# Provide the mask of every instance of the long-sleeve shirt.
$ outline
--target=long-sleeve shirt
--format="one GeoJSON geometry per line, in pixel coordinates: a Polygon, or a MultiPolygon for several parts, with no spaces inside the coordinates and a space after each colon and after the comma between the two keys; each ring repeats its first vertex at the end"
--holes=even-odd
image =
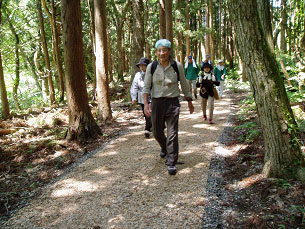
{"type": "Polygon", "coordinates": [[[144,85],[145,72],[137,72],[135,76],[130,89],[130,93],[132,100],[137,100],[138,98],[138,103],[143,104],[144,104],[143,97],[142,98],[142,93],[144,85]]]}
{"type": "Polygon", "coordinates": [[[221,77],[223,74],[224,76],[226,75],[226,70],[224,67],[221,71],[218,66],[219,65],[217,65],[214,70],[214,74],[216,78],[217,81],[224,81],[225,79],[225,77],[224,78],[223,80],[221,77]]]}
{"type": "Polygon", "coordinates": [[[196,80],[198,76],[200,68],[199,70],[199,68],[197,64],[198,63],[195,63],[196,69],[193,64],[194,63],[188,63],[187,68],[184,68],[184,73],[186,77],[186,79],[191,80],[196,80]]]}
{"type": "MultiPolygon", "coordinates": [[[[180,93],[178,85],[178,78],[177,74],[173,68],[170,63],[167,67],[163,68],[161,64],[158,63],[155,71],[152,77],[151,71],[152,63],[147,66],[144,83],[143,93],[149,94],[151,89],[152,98],[160,98],[165,97],[170,98],[179,97],[180,93]]],[[[185,77],[183,67],[181,63],[177,62],[178,69],[179,73],[179,77],[182,90],[185,97],[192,97],[188,84],[185,77]]]]}

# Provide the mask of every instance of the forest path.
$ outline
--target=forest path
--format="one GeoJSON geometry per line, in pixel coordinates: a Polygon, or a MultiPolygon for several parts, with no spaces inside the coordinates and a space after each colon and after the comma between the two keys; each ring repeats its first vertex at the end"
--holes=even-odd
{"type": "Polygon", "coordinates": [[[230,99],[226,97],[215,102],[214,120],[217,124],[211,125],[203,121],[200,105],[201,97],[194,101],[195,110],[194,114],[189,114],[186,102],[182,102],[179,124],[179,161],[185,163],[177,166],[178,172],[175,176],[168,175],[165,164],[165,160],[159,157],[160,147],[153,138],[148,139],[144,138],[142,125],[115,140],[106,146],[61,179],[45,190],[42,195],[37,198],[14,215],[7,223],[6,228],[126,228],[201,228],[205,202],[205,189],[210,159],[215,151],[215,141],[226,125],[230,110],[230,99]]]}

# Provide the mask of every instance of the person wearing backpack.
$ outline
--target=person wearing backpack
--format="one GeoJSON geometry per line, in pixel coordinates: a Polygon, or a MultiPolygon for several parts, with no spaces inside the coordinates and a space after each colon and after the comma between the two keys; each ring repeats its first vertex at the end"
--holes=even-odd
{"type": "Polygon", "coordinates": [[[161,148],[160,155],[163,159],[166,155],[166,162],[168,173],[172,175],[176,174],[177,170],[175,166],[178,160],[178,123],[180,108],[180,104],[179,99],[180,93],[178,85],[178,80],[180,82],[182,90],[188,103],[189,110],[191,114],[195,111],[192,102],[192,95],[190,92],[187,81],[184,74],[184,70],[181,63],[173,61],[171,57],[171,42],[166,39],[161,39],[156,42],[155,47],[158,60],[148,65],[145,77],[143,91],[144,107],[144,111],[147,116],[152,116],[153,134],[161,148]],[[148,100],[151,91],[152,101],[150,107],[148,100]],[[164,135],[165,123],[167,128],[167,136],[164,135]]]}
{"type": "Polygon", "coordinates": [[[145,127],[144,134],[146,138],[150,138],[151,127],[152,129],[151,117],[147,117],[144,112],[144,104],[142,94],[143,89],[144,85],[145,71],[146,73],[147,66],[150,62],[148,58],[142,57],[136,65],[141,71],[136,73],[134,78],[130,89],[130,93],[132,100],[132,105],[136,105],[138,99],[138,103],[141,104],[142,109],[145,119],[145,127]]]}
{"type": "Polygon", "coordinates": [[[184,73],[189,84],[190,90],[192,94],[192,88],[194,91],[194,96],[196,100],[197,98],[197,92],[196,81],[198,77],[199,72],[200,70],[197,64],[192,56],[189,56],[188,59],[185,64],[184,73]]]}

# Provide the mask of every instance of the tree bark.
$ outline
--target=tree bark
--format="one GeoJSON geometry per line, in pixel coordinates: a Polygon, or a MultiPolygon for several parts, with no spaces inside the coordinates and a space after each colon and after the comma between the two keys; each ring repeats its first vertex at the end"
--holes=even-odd
{"type": "Polygon", "coordinates": [[[42,85],[42,94],[44,103],[47,103],[49,92],[48,82],[47,75],[42,69],[41,64],[40,58],[41,54],[41,46],[40,42],[38,42],[37,49],[34,55],[34,63],[40,78],[42,82],[41,87],[42,85]]]}
{"type": "MultiPolygon", "coordinates": [[[[5,119],[9,118],[10,112],[7,96],[7,94],[5,82],[3,69],[2,60],[1,49],[0,51],[0,90],[1,94],[2,112],[2,117],[5,119]]],[[[1,22],[0,24],[1,26],[1,22]]]]}
{"type": "Polygon", "coordinates": [[[165,0],[159,0],[159,15],[160,31],[160,39],[165,39],[166,37],[166,21],[165,4],[165,0]]]}
{"type": "MultiPolygon", "coordinates": [[[[209,31],[207,34],[206,32],[205,48],[206,55],[207,54],[211,54],[211,39],[209,31]]],[[[209,4],[207,4],[206,11],[206,16],[205,14],[206,21],[206,25],[207,29],[210,29],[210,13],[209,4]]]]}
{"type": "Polygon", "coordinates": [[[94,8],[94,4],[93,0],[89,0],[87,1],[90,18],[90,32],[92,51],[92,63],[91,61],[93,72],[93,86],[94,96],[93,96],[95,99],[96,83],[96,50],[95,43],[96,45],[95,34],[95,29],[94,14],[93,12],[94,8]]]}
{"type": "Polygon", "coordinates": [[[136,66],[136,64],[143,55],[144,51],[144,38],[145,40],[144,33],[144,24],[143,11],[144,7],[143,0],[134,0],[132,3],[133,13],[132,11],[133,17],[133,23],[132,25],[133,29],[133,34],[132,45],[133,49],[132,53],[131,72],[131,83],[133,79],[135,74],[135,73],[139,71],[139,70],[136,66]]]}
{"type": "Polygon", "coordinates": [[[64,79],[64,71],[63,69],[61,56],[60,49],[60,37],[57,24],[56,15],[56,9],[55,5],[54,0],[52,0],[52,25],[55,27],[53,28],[54,34],[53,33],[54,41],[54,48],[56,59],[55,61],[59,77],[59,86],[60,96],[59,101],[64,101],[64,94],[65,90],[64,79]]]}
{"type": "Polygon", "coordinates": [[[49,96],[51,105],[52,104],[55,102],[55,93],[52,78],[52,73],[50,65],[49,53],[48,51],[46,38],[44,26],[44,22],[40,2],[38,2],[38,15],[40,23],[40,29],[42,42],[43,46],[44,56],[46,66],[48,83],[49,91],[49,96]]]}
{"type": "Polygon", "coordinates": [[[21,110],[20,105],[18,99],[18,89],[20,82],[20,60],[19,49],[19,45],[20,41],[19,36],[16,31],[12,23],[9,18],[8,13],[7,15],[7,20],[12,33],[14,35],[15,39],[15,78],[13,84],[13,99],[16,107],[19,111],[21,110]]]}
{"type": "Polygon", "coordinates": [[[283,53],[286,53],[287,49],[287,40],[286,36],[287,24],[287,19],[286,4],[286,0],[281,0],[281,30],[281,34],[280,39],[281,37],[280,44],[280,48],[283,53]]]}
{"type": "Polygon", "coordinates": [[[304,165],[304,157],[301,150],[299,140],[299,133],[283,82],[274,54],[267,39],[264,23],[270,23],[270,21],[262,22],[261,19],[264,18],[265,10],[270,10],[270,4],[266,6],[264,1],[256,0],[258,1],[246,0],[241,1],[235,0],[230,0],[228,5],[232,21],[236,34],[237,45],[241,58],[245,64],[247,76],[248,76],[253,93],[263,133],[265,145],[265,161],[263,173],[270,177],[285,177],[292,170],[294,171],[304,165]]]}
{"type": "Polygon", "coordinates": [[[173,25],[172,8],[172,0],[166,0],[165,3],[166,20],[166,39],[167,39],[171,42],[172,46],[172,51],[173,49],[173,25]]]}
{"type": "Polygon", "coordinates": [[[81,13],[80,0],[71,1],[69,0],[62,0],[62,12],[63,28],[64,50],[65,72],[65,76],[67,96],[69,117],[69,126],[67,134],[67,140],[76,140],[84,143],[88,138],[95,138],[101,132],[91,113],[88,102],[88,96],[86,88],[83,42],[82,37],[82,32],[81,13]]]}
{"type": "Polygon", "coordinates": [[[106,5],[106,0],[94,0],[95,29],[96,45],[96,66],[97,98],[99,110],[99,115],[103,121],[110,120],[112,119],[112,115],[110,103],[109,88],[108,65],[108,60],[107,37],[107,28],[106,5]]]}
{"type": "MultiPolygon", "coordinates": [[[[190,31],[190,15],[189,4],[189,0],[186,0],[186,29],[189,34],[190,31]]],[[[186,35],[186,56],[189,56],[190,54],[190,36],[188,35],[186,35]]]]}
{"type": "Polygon", "coordinates": [[[124,62],[125,60],[123,46],[122,48],[123,42],[123,37],[124,39],[123,32],[123,27],[126,20],[125,20],[127,13],[128,8],[129,10],[130,0],[127,0],[127,1],[121,12],[119,12],[114,1],[115,0],[112,0],[111,3],[114,11],[116,23],[117,39],[117,56],[118,60],[117,63],[118,81],[123,82],[124,82],[124,75],[123,77],[124,69],[124,62]]]}
{"type": "Polygon", "coordinates": [[[214,20],[213,5],[213,1],[211,0],[208,1],[209,9],[209,25],[210,23],[209,28],[211,29],[210,40],[210,51],[211,59],[213,62],[214,64],[215,56],[215,47],[214,43],[215,45],[214,38],[214,20]]]}

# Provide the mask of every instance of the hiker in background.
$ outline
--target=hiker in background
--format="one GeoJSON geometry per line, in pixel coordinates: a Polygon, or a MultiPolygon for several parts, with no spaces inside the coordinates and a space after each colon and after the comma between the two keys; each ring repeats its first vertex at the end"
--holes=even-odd
{"type": "MultiPolygon", "coordinates": [[[[152,129],[151,117],[145,115],[144,110],[144,104],[143,97],[142,93],[144,85],[145,74],[147,67],[148,64],[150,63],[148,59],[144,57],[142,57],[136,65],[139,69],[140,67],[140,72],[136,73],[130,89],[130,92],[132,100],[132,105],[136,105],[138,99],[138,103],[141,105],[142,109],[145,119],[145,127],[144,134],[146,138],[150,138],[151,127],[152,129]]],[[[150,105],[150,96],[148,102],[150,105]]]]}
{"type": "Polygon", "coordinates": [[[206,54],[206,58],[201,64],[201,69],[203,72],[203,67],[204,63],[206,63],[210,64],[210,65],[212,69],[211,71],[213,72],[214,66],[213,67],[213,62],[212,62],[210,54],[206,54]]]}
{"type": "Polygon", "coordinates": [[[184,73],[189,84],[189,86],[191,94],[192,94],[192,88],[194,91],[194,96],[197,100],[197,90],[196,83],[198,76],[200,70],[197,64],[192,56],[189,56],[188,59],[185,64],[184,73]]]}
{"type": "Polygon", "coordinates": [[[198,81],[195,85],[200,88],[200,95],[202,98],[202,106],[203,118],[205,122],[207,119],[206,111],[207,105],[208,103],[209,115],[209,124],[214,124],[213,118],[214,102],[214,97],[218,97],[216,89],[214,91],[214,85],[218,86],[219,84],[212,72],[212,68],[210,64],[208,63],[204,63],[202,67],[203,69],[203,74],[199,76],[198,81]]]}
{"type": "Polygon", "coordinates": [[[217,64],[214,70],[214,74],[216,78],[216,80],[220,82],[220,85],[216,87],[217,89],[218,94],[221,99],[223,95],[224,86],[224,82],[225,80],[226,70],[224,64],[224,63],[220,58],[217,62],[217,64]]]}
{"type": "Polygon", "coordinates": [[[176,174],[177,170],[175,166],[178,159],[178,123],[180,108],[179,98],[180,94],[178,85],[178,81],[180,81],[181,87],[187,101],[190,113],[193,113],[194,109],[192,102],[192,95],[190,92],[184,73],[182,64],[171,59],[171,41],[164,39],[156,41],[155,47],[158,60],[148,65],[144,82],[143,94],[144,102],[144,111],[147,116],[152,116],[153,134],[161,148],[160,155],[163,159],[166,155],[166,162],[168,173],[172,175],[176,174]],[[152,102],[150,107],[148,99],[151,91],[152,102]],[[167,128],[167,136],[164,135],[165,123],[167,128]]]}

